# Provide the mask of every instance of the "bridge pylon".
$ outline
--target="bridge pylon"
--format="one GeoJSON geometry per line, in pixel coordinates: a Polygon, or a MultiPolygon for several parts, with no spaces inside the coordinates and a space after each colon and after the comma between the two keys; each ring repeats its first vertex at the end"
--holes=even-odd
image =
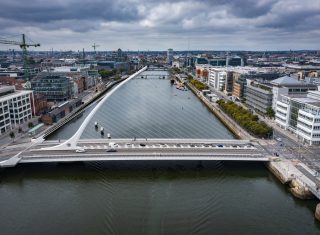
{"type": "Polygon", "coordinates": [[[121,83],[108,93],[105,96],[95,107],[89,114],[83,122],[75,134],[70,138],[64,142],[58,145],[50,147],[44,148],[42,149],[47,150],[73,150],[77,149],[77,144],[83,132],[89,123],[92,118],[99,109],[112,94],[122,86],[129,81],[147,69],[147,67],[144,67],[132,75],[127,79],[121,82],[121,83]]]}

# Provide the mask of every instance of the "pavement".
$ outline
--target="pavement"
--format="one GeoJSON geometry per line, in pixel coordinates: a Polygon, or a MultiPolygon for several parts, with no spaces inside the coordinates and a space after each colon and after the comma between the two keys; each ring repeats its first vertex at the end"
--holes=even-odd
{"type": "Polygon", "coordinates": [[[10,145],[14,145],[20,143],[24,143],[31,142],[31,139],[29,135],[28,137],[28,131],[30,128],[28,127],[28,123],[31,122],[32,122],[34,126],[38,124],[39,123],[38,121],[39,117],[36,116],[29,120],[25,123],[21,124],[20,127],[22,131],[19,134],[19,127],[14,128],[12,131],[13,132],[15,133],[15,137],[13,140],[10,136],[11,131],[6,132],[6,133],[0,135],[0,151],[10,145]]]}

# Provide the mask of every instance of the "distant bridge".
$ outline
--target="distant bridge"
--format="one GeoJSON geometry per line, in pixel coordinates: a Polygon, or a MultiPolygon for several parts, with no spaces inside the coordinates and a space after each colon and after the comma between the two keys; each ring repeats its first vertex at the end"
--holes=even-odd
{"type": "Polygon", "coordinates": [[[148,67],[147,70],[150,71],[167,71],[168,69],[164,67],[148,67]]]}
{"type": "Polygon", "coordinates": [[[163,75],[159,74],[142,74],[136,77],[139,78],[144,78],[153,77],[164,78],[168,78],[169,76],[169,74],[165,75],[161,74],[163,75]]]}

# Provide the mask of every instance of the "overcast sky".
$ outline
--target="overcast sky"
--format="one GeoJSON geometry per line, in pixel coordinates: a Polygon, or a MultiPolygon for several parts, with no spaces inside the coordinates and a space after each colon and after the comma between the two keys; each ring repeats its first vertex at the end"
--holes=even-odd
{"type": "MultiPolygon", "coordinates": [[[[0,11],[0,36],[6,36],[24,33],[34,41],[42,43],[40,50],[70,50],[83,50],[92,50],[93,43],[100,44],[99,50],[115,50],[119,48],[126,50],[165,50],[169,48],[176,50],[273,50],[306,49],[320,49],[320,0],[194,0],[190,1],[158,0],[29,0],[1,0],[0,11]]],[[[0,45],[1,50],[15,47],[0,45]]]]}

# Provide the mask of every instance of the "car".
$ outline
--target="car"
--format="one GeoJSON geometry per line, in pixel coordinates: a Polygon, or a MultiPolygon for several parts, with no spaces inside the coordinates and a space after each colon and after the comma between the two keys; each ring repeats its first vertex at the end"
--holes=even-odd
{"type": "Polygon", "coordinates": [[[283,140],[279,137],[277,137],[276,139],[277,141],[281,141],[283,140]]]}
{"type": "Polygon", "coordinates": [[[81,148],[79,148],[74,151],[77,153],[81,153],[85,152],[85,149],[81,148]]]}
{"type": "Polygon", "coordinates": [[[117,152],[117,150],[112,148],[111,149],[107,149],[106,152],[117,152]]]}
{"type": "Polygon", "coordinates": [[[111,142],[109,143],[109,147],[114,148],[115,147],[119,147],[119,145],[117,143],[111,142]]]}
{"type": "Polygon", "coordinates": [[[220,144],[221,145],[218,145],[216,146],[221,148],[224,147],[224,146],[220,144]]]}
{"type": "Polygon", "coordinates": [[[143,143],[140,143],[141,148],[142,147],[145,147],[147,145],[143,143]]]}

